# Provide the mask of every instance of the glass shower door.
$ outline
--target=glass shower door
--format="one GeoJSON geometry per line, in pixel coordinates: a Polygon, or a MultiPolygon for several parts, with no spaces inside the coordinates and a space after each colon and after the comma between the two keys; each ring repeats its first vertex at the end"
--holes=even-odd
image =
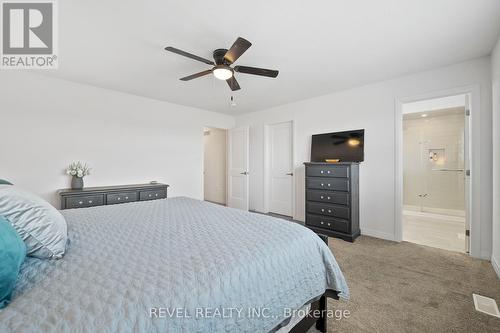
{"type": "Polygon", "coordinates": [[[421,156],[422,192],[420,193],[421,211],[423,211],[445,215],[465,217],[465,211],[464,146],[464,138],[463,117],[453,117],[446,120],[449,122],[455,122],[452,125],[435,132],[436,124],[423,129],[423,139],[420,144],[421,150],[421,156]]]}

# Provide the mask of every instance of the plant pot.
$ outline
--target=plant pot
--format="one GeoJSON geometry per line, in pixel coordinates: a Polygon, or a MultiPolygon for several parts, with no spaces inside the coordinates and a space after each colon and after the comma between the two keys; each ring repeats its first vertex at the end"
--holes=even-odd
{"type": "Polygon", "coordinates": [[[83,179],[84,178],[73,176],[72,179],[71,184],[71,188],[76,190],[80,190],[83,189],[84,184],[83,179]]]}

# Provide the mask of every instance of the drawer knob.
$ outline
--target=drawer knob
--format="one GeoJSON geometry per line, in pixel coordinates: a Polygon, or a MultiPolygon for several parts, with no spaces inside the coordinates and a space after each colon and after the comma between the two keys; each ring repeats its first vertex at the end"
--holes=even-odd
{"type": "Polygon", "coordinates": [[[324,186],[324,183],[321,183],[321,186],[324,186]]]}
{"type": "Polygon", "coordinates": [[[324,212],[324,209],[321,209],[322,212],[324,212]]]}
{"type": "Polygon", "coordinates": [[[156,197],[158,197],[158,194],[155,194],[156,197]]]}
{"type": "Polygon", "coordinates": [[[331,223],[328,223],[328,226],[331,226],[331,223]]]}
{"type": "Polygon", "coordinates": [[[92,204],[93,201],[91,200],[89,200],[89,204],[92,204]]]}
{"type": "Polygon", "coordinates": [[[82,205],[83,203],[83,201],[79,201],[79,204],[82,205]]]}
{"type": "Polygon", "coordinates": [[[121,200],[120,196],[119,198],[118,196],[117,200],[121,200]]]}
{"type": "Polygon", "coordinates": [[[325,223],[322,221],[319,223],[322,225],[325,223]]]}
{"type": "Polygon", "coordinates": [[[328,197],[326,198],[329,200],[332,198],[328,197]]]}
{"type": "Polygon", "coordinates": [[[333,212],[329,209],[328,212],[331,213],[333,212]]]}
{"type": "Polygon", "coordinates": [[[128,195],[127,197],[126,195],[125,199],[129,199],[128,195]]]}
{"type": "Polygon", "coordinates": [[[150,195],[149,193],[149,197],[152,197],[151,193],[150,195]]]}
{"type": "Polygon", "coordinates": [[[321,196],[321,199],[324,199],[324,196],[321,196]]]}
{"type": "Polygon", "coordinates": [[[330,174],[330,171],[328,169],[327,174],[330,174]]]}
{"type": "Polygon", "coordinates": [[[329,186],[327,187],[330,187],[330,183],[326,184],[329,186]]]}
{"type": "Polygon", "coordinates": [[[322,174],[325,172],[322,170],[319,172],[322,174]]]}

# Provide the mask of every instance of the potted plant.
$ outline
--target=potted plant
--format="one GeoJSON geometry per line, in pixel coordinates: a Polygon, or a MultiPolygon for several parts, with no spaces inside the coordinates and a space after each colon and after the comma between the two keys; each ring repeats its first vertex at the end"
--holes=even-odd
{"type": "Polygon", "coordinates": [[[72,176],[71,187],[73,189],[81,190],[83,188],[84,184],[83,179],[85,176],[90,175],[90,170],[91,170],[85,162],[85,164],[81,162],[72,162],[68,167],[65,173],[71,176],[72,176]]]}

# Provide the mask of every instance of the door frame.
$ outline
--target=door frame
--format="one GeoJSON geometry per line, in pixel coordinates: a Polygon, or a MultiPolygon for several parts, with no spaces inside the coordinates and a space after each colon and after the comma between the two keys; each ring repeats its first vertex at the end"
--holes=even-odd
{"type": "Polygon", "coordinates": [[[296,125],[294,120],[292,119],[283,121],[264,123],[263,148],[264,153],[263,164],[263,201],[264,213],[270,213],[270,177],[271,173],[270,158],[270,144],[271,146],[269,130],[270,132],[270,126],[286,123],[291,123],[292,133],[292,169],[293,174],[292,179],[292,217],[295,221],[297,215],[296,210],[296,174],[295,159],[297,155],[296,152],[296,125]]]}
{"type": "Polygon", "coordinates": [[[481,247],[480,199],[478,194],[480,193],[480,169],[479,164],[480,158],[480,124],[479,120],[480,100],[480,88],[477,84],[431,92],[419,95],[397,98],[395,100],[395,183],[395,204],[394,208],[395,224],[394,228],[395,232],[395,241],[402,242],[403,220],[403,115],[402,110],[403,104],[425,100],[465,94],[469,96],[469,106],[470,116],[468,117],[469,125],[468,141],[469,155],[469,164],[468,168],[470,169],[469,186],[465,186],[466,193],[465,204],[469,209],[466,213],[470,228],[470,255],[474,257],[482,258],[481,247]]]}

